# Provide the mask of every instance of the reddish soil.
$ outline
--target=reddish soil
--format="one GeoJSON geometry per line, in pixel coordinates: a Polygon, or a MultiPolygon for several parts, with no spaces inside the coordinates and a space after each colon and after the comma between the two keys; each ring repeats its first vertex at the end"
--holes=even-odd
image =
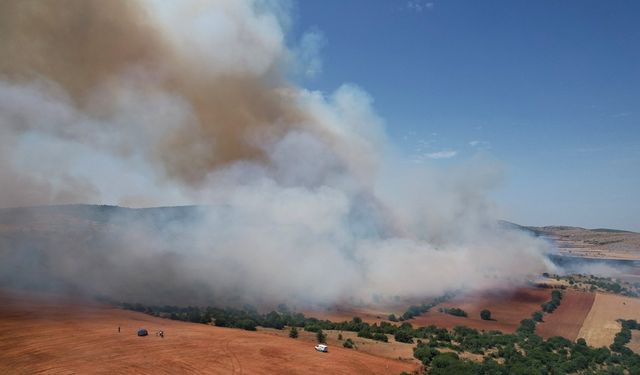
{"type": "Polygon", "coordinates": [[[311,342],[304,340],[296,340],[266,333],[221,328],[200,324],[194,324],[155,318],[144,314],[112,308],[103,305],[60,299],[25,298],[3,293],[0,297],[0,373],[94,373],[117,374],[122,373],[155,374],[197,373],[206,374],[304,374],[308,373],[345,374],[390,374],[416,370],[416,364],[376,356],[331,345],[330,353],[316,353],[311,342]],[[146,337],[137,337],[136,332],[142,326],[151,334],[146,337]],[[159,329],[165,331],[165,339],[154,335],[159,329]]]}
{"type": "Polygon", "coordinates": [[[594,302],[596,294],[572,290],[566,290],[560,305],[552,314],[545,314],[543,323],[539,323],[536,327],[536,334],[546,338],[554,336],[561,336],[573,341],[577,338],[585,319],[589,313],[594,302]]]}
{"type": "Polygon", "coordinates": [[[430,311],[409,321],[413,326],[424,326],[433,325],[450,329],[456,326],[462,325],[482,330],[498,330],[508,334],[515,331],[522,320],[530,317],[533,312],[539,310],[542,303],[551,299],[551,289],[527,287],[514,290],[493,291],[489,293],[471,294],[460,296],[437,306],[430,311]],[[443,313],[438,310],[442,307],[458,307],[468,313],[468,317],[458,317],[443,313]],[[483,308],[491,311],[492,320],[487,321],[480,319],[480,312],[483,308]]]}

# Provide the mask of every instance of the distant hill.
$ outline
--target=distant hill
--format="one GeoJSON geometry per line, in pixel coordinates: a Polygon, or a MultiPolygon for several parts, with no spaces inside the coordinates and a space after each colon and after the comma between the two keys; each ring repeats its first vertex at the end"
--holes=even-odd
{"type": "Polygon", "coordinates": [[[505,225],[531,233],[537,236],[545,237],[553,241],[556,245],[561,253],[568,255],[588,257],[622,259],[640,259],[640,233],[628,231],[604,228],[588,229],[579,227],[567,226],[545,226],[541,227],[529,226],[522,226],[508,222],[503,222],[505,225]]]}

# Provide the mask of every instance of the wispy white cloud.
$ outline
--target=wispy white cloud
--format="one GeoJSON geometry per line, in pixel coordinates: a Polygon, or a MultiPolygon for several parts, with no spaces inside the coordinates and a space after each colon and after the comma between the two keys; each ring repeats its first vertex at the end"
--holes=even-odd
{"type": "Polygon", "coordinates": [[[611,117],[616,118],[618,118],[627,117],[631,115],[631,112],[619,112],[621,113],[616,113],[611,115],[611,117]]]}
{"type": "Polygon", "coordinates": [[[431,159],[446,159],[455,157],[458,153],[457,151],[453,150],[444,150],[442,151],[441,151],[430,153],[425,154],[425,156],[431,159]]]}
{"type": "Polygon", "coordinates": [[[473,140],[469,142],[469,144],[470,146],[478,150],[487,150],[491,149],[491,145],[490,142],[481,140],[473,140]]]}
{"type": "Polygon", "coordinates": [[[409,0],[406,4],[406,9],[417,12],[422,12],[426,10],[432,10],[435,5],[435,3],[430,1],[422,0],[409,0]]]}

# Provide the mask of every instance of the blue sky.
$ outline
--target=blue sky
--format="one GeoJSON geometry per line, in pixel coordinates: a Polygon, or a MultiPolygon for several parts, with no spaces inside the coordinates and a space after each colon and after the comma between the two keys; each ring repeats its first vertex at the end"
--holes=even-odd
{"type": "Polygon", "coordinates": [[[479,153],[498,160],[505,166],[506,180],[494,195],[506,218],[527,225],[563,224],[590,227],[608,227],[640,231],[640,1],[554,1],[484,1],[304,0],[294,4],[292,39],[299,39],[314,29],[321,42],[321,69],[313,78],[305,78],[302,83],[306,88],[330,92],[346,82],[357,84],[373,96],[376,110],[385,120],[387,131],[395,145],[409,158],[417,158],[446,167],[453,163],[461,163],[479,153]]]}

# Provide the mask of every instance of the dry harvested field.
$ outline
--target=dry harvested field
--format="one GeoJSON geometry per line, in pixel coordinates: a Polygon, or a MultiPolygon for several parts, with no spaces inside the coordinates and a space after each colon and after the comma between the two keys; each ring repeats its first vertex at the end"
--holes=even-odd
{"type": "Polygon", "coordinates": [[[184,373],[217,374],[271,374],[275,373],[294,374],[318,373],[337,374],[395,374],[416,369],[416,364],[380,357],[332,345],[329,353],[323,354],[315,351],[309,340],[296,340],[262,332],[251,332],[168,320],[106,306],[75,301],[17,297],[6,293],[0,295],[0,373],[109,373],[167,374],[184,373]],[[141,327],[149,329],[149,337],[137,337],[136,330],[141,327]],[[166,335],[164,339],[153,334],[162,329],[166,335]],[[120,325],[123,332],[117,332],[120,325]]]}
{"type": "Polygon", "coordinates": [[[636,353],[640,354],[640,331],[638,330],[632,330],[632,338],[630,342],[627,345],[630,349],[636,353]]]}
{"type": "Polygon", "coordinates": [[[551,289],[527,287],[511,291],[505,290],[488,293],[472,294],[457,297],[440,305],[427,313],[408,321],[415,326],[427,326],[432,324],[439,327],[450,328],[461,325],[483,330],[499,330],[506,333],[514,332],[522,319],[529,318],[534,311],[540,310],[540,304],[551,299],[551,289]],[[440,307],[459,307],[468,313],[468,318],[452,316],[438,311],[440,307]],[[480,312],[484,309],[489,309],[492,314],[492,320],[488,321],[480,319],[480,312]]]}
{"type": "Polygon", "coordinates": [[[548,338],[554,336],[561,336],[573,341],[577,339],[580,330],[586,317],[589,313],[593,304],[595,297],[595,293],[584,292],[572,290],[565,290],[560,306],[551,314],[545,314],[544,322],[537,325],[536,329],[536,333],[544,338],[548,338]]]}
{"type": "Polygon", "coordinates": [[[336,322],[345,321],[349,321],[353,319],[353,317],[359,317],[365,322],[372,324],[375,323],[379,323],[387,318],[389,313],[383,310],[374,308],[355,307],[351,308],[333,306],[333,307],[300,311],[306,316],[316,318],[322,320],[328,320],[336,322]]]}
{"type": "Polygon", "coordinates": [[[633,319],[640,320],[640,299],[604,293],[597,293],[591,309],[584,322],[582,327],[579,332],[578,337],[584,338],[589,345],[597,347],[604,346],[609,346],[613,341],[615,335],[620,331],[621,327],[616,319],[633,319]]]}

